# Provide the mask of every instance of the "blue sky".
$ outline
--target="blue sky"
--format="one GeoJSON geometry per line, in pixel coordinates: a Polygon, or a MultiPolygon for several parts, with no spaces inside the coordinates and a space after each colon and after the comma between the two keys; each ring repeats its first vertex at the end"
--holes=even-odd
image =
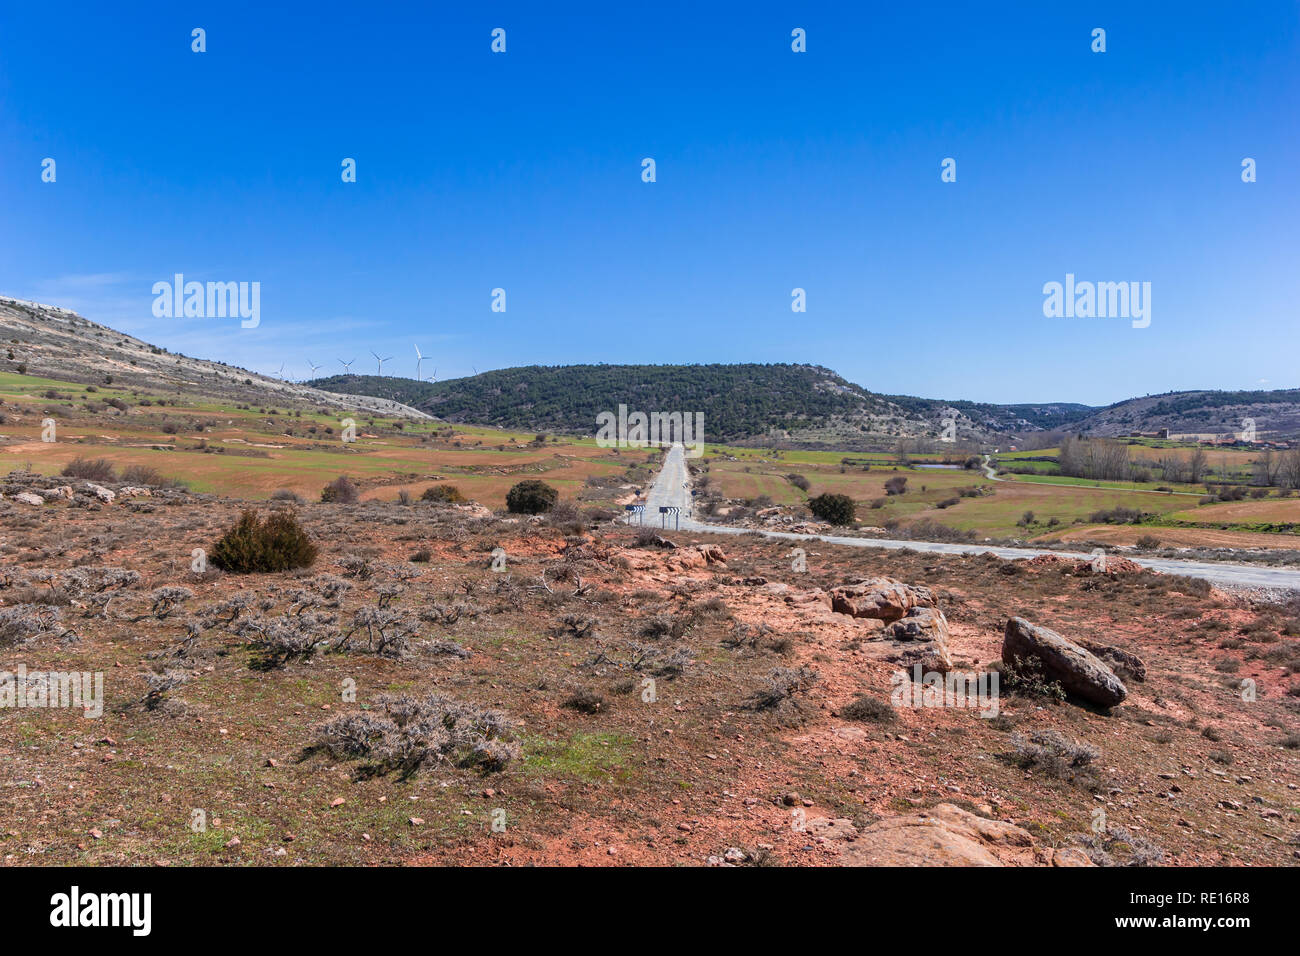
{"type": "Polygon", "coordinates": [[[59,304],[173,350],[302,378],[314,363],[395,355],[385,371],[413,376],[417,341],[440,378],[520,364],[749,361],[821,363],[874,391],[1007,402],[1063,400],[1101,404],[1169,389],[1298,387],[1300,16],[1297,3],[929,4],[399,4],[223,4],[6,4],[0,14],[0,293],[59,304]],[[261,325],[243,330],[236,319],[155,319],[151,286],[179,271],[189,279],[262,283],[261,325]],[[1151,326],[1135,330],[1126,319],[1044,318],[1042,285],[1065,278],[1152,283],[1151,326]],[[791,313],[792,288],[807,289],[807,313],[791,313]],[[944,157],[957,159],[957,183],[939,181],[944,157]],[[191,52],[191,28],[207,30],[207,53],[191,52]],[[358,182],[341,182],[342,158],[357,159],[358,182]],[[807,53],[790,51],[792,28],[807,30],[807,53]],[[1257,160],[1258,182],[1241,182],[1242,158],[1257,160]],[[506,29],[507,53],[489,51],[494,27],[506,29]],[[641,182],[642,158],[656,159],[657,183],[641,182]],[[41,182],[42,158],[57,160],[57,182],[41,182]],[[1093,28],[1107,30],[1105,54],[1090,51],[1093,28]],[[506,289],[507,312],[490,311],[495,287],[506,289]]]}

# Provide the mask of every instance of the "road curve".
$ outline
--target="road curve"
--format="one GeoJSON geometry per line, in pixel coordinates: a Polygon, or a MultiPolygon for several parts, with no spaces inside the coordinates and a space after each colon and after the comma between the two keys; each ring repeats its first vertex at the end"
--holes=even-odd
{"type": "MultiPolygon", "coordinates": [[[[645,497],[644,523],[649,526],[732,535],[755,533],[755,529],[711,524],[694,520],[689,476],[682,445],[673,445],[666,452],[663,466],[645,497]],[[672,514],[660,514],[661,507],[682,509],[676,522],[672,514]]],[[[1228,587],[1300,590],[1300,570],[1247,565],[1135,557],[1125,554],[1125,558],[1154,571],[1203,579],[1228,587]]],[[[1029,559],[1040,555],[1068,553],[1042,549],[807,534],[769,530],[756,531],[766,537],[794,540],[816,540],[852,547],[900,549],[949,554],[975,554],[990,553],[1009,560],[1029,559]]]]}

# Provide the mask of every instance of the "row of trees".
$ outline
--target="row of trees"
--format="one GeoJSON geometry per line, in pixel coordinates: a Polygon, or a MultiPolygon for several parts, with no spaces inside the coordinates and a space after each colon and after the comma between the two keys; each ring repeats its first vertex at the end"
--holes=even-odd
{"type": "Polygon", "coordinates": [[[1067,436],[1060,443],[1058,461],[1061,473],[1067,476],[1098,480],[1130,480],[1132,476],[1129,447],[1126,443],[1107,439],[1089,439],[1067,436]]]}
{"type": "MultiPolygon", "coordinates": [[[[1131,460],[1130,446],[1122,440],[1065,436],[1060,441],[1058,460],[1061,473],[1067,476],[1097,480],[1148,481],[1153,479],[1153,470],[1157,470],[1164,482],[1198,484],[1210,478],[1211,471],[1209,456],[1204,448],[1197,446],[1187,455],[1167,454],[1154,464],[1131,460]]],[[[1264,448],[1253,462],[1253,485],[1268,487],[1300,488],[1300,447],[1279,452],[1264,448]]],[[[1223,479],[1232,480],[1231,474],[1224,474],[1223,479]]]]}
{"type": "Polygon", "coordinates": [[[1164,481],[1174,483],[1199,483],[1206,478],[1210,470],[1208,456],[1203,448],[1196,447],[1189,456],[1167,455],[1154,465],[1131,460],[1129,443],[1112,439],[1090,439],[1067,435],[1061,440],[1058,461],[1062,475],[1097,480],[1134,481],[1150,481],[1153,477],[1152,468],[1158,469],[1164,481]]]}
{"type": "Polygon", "coordinates": [[[1300,446],[1275,454],[1272,449],[1265,449],[1255,461],[1253,465],[1255,485],[1274,486],[1295,489],[1300,487],[1300,446]]]}

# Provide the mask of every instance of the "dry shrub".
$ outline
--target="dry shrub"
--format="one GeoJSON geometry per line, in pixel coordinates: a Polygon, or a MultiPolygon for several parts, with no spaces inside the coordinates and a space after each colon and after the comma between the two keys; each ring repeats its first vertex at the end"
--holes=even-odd
{"type": "Polygon", "coordinates": [[[441,504],[455,504],[462,503],[467,500],[455,485],[435,485],[426,489],[421,496],[421,500],[441,504]]]}
{"type": "Polygon", "coordinates": [[[841,709],[839,713],[840,718],[862,722],[891,723],[897,720],[897,716],[893,707],[888,703],[866,694],[862,694],[841,709]]]}
{"type": "Polygon", "coordinates": [[[1088,767],[1099,755],[1099,751],[1086,743],[1070,740],[1056,730],[1044,729],[1033,732],[1028,738],[1018,733],[1012,735],[1011,741],[1015,750],[1011,757],[1011,761],[1022,768],[1030,770],[1038,769],[1057,779],[1089,783],[1093,781],[1088,767]]]}
{"type": "Polygon", "coordinates": [[[606,703],[605,698],[599,693],[587,687],[583,687],[575,690],[564,702],[565,707],[590,715],[599,713],[605,709],[606,703]]]}
{"type": "Polygon", "coordinates": [[[514,740],[513,725],[506,715],[432,693],[424,698],[388,694],[377,697],[374,710],[339,716],[318,728],[316,747],[339,759],[358,758],[370,761],[367,771],[375,775],[397,770],[405,779],[427,764],[447,762],[497,771],[519,756],[520,748],[514,740]]]}
{"type": "Polygon", "coordinates": [[[326,485],[323,489],[321,495],[321,501],[328,503],[355,504],[359,499],[359,491],[356,485],[344,474],[326,485]]]}
{"type": "Polygon", "coordinates": [[[116,472],[111,462],[106,458],[88,459],[82,456],[78,456],[62,468],[61,475],[93,481],[103,482],[116,480],[116,472]]]}
{"type": "Polygon", "coordinates": [[[781,723],[791,726],[799,725],[809,719],[805,703],[801,700],[821,678],[816,671],[806,666],[802,666],[796,670],[782,667],[774,668],[767,677],[764,686],[755,691],[745,702],[746,708],[757,711],[773,711],[781,723]]]}

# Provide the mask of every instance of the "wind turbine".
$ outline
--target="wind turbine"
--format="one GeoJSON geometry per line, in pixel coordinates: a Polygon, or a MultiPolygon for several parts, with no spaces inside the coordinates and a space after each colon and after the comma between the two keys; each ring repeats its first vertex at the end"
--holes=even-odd
{"type": "Polygon", "coordinates": [[[315,374],[317,370],[323,367],[323,366],[312,363],[310,359],[308,359],[308,364],[311,370],[313,380],[316,376],[315,374]]]}
{"type": "Polygon", "coordinates": [[[345,374],[350,375],[351,373],[350,366],[356,361],[355,358],[353,360],[345,361],[341,359],[338,359],[343,366],[345,370],[345,374]]]}
{"type": "Polygon", "coordinates": [[[423,357],[417,343],[414,347],[417,357],[417,381],[422,381],[421,369],[423,357]]]}
{"type": "Polygon", "coordinates": [[[380,357],[371,349],[371,354],[377,359],[378,367],[377,375],[382,377],[382,365],[383,361],[391,360],[393,357],[380,357]]]}
{"type": "Polygon", "coordinates": [[[282,362],[277,373],[277,378],[283,379],[284,363],[282,362]]]}

